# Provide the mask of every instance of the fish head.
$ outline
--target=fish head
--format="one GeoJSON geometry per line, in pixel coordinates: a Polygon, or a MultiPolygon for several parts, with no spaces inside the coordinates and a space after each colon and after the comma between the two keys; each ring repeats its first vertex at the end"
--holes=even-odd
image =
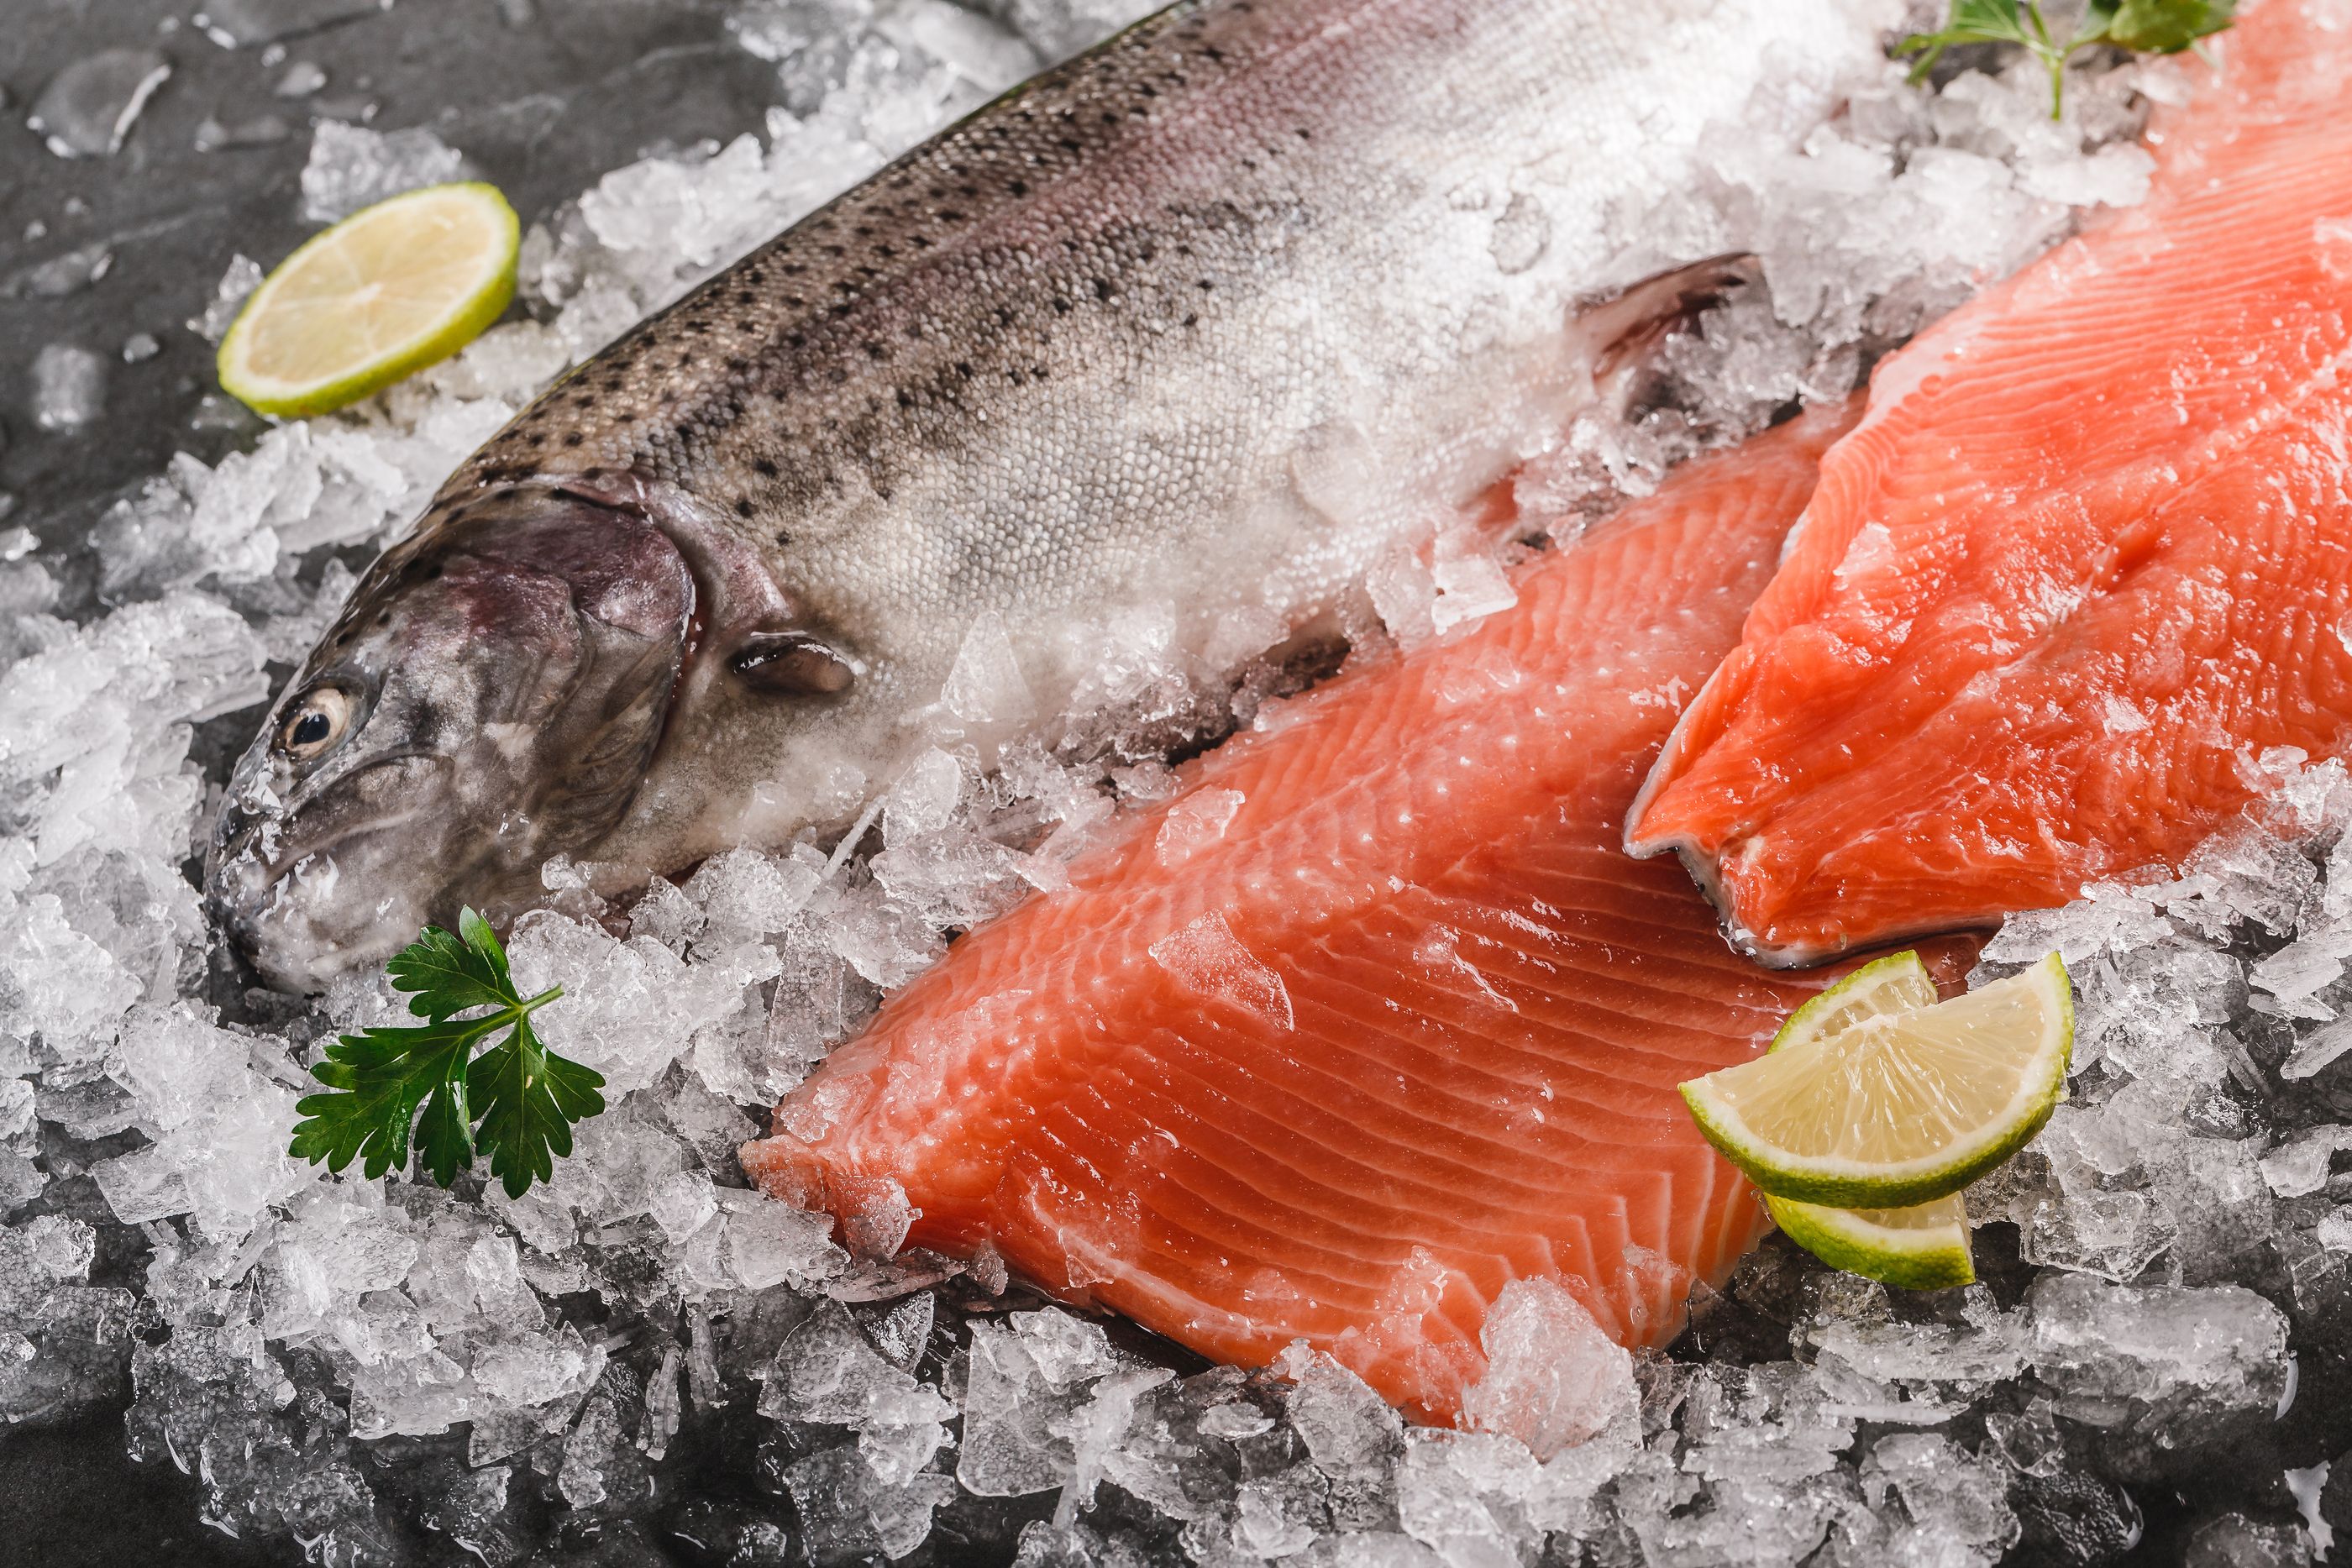
{"type": "Polygon", "coordinates": [[[235,771],[207,853],[206,893],[216,920],[264,981],[281,990],[317,991],[341,973],[382,963],[430,923],[451,926],[465,904],[497,921],[541,899],[544,862],[591,845],[625,812],[662,736],[695,626],[695,582],[675,544],[642,516],[547,486],[507,488],[455,508],[380,558],[288,687],[235,771]]]}

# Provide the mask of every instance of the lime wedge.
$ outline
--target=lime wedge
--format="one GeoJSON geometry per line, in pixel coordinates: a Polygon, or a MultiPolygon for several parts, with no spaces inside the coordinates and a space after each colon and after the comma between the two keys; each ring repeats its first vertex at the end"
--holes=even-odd
{"type": "MultiPolygon", "coordinates": [[[[1907,1208],[1843,1209],[1768,1197],[1763,1199],[1777,1226],[1794,1241],[1831,1266],[1908,1290],[1943,1289],[1973,1281],[1971,1235],[1962,1196],[1956,1194],[1907,1208]]],[[[1769,1051],[1843,1032],[1864,1020],[1933,1007],[1938,1002],[1937,988],[1916,953],[1908,951],[1874,960],[1849,974],[1793,1013],[1776,1036],[1769,1051]]]]}
{"type": "Polygon", "coordinates": [[[430,187],[400,194],[351,215],[306,242],[272,272],[249,298],[221,344],[216,363],[223,389],[257,412],[277,416],[310,416],[346,405],[457,351],[499,316],[512,296],[519,247],[519,219],[498,189],[469,182],[430,187]]]}
{"type": "Polygon", "coordinates": [[[1933,1290],[1966,1284],[1974,1281],[1969,1226],[1963,1197],[1956,1193],[1918,1206],[1880,1209],[1844,1209],[1766,1196],[1766,1206],[1778,1227],[1806,1250],[1831,1266],[1905,1289],[1933,1290]]]}
{"type": "Polygon", "coordinates": [[[1800,1007],[1785,1022],[1768,1049],[1769,1052],[1837,1034],[1868,1019],[1935,1007],[1940,998],[1935,983],[1916,951],[1905,951],[1863,965],[1800,1007]]]}
{"type": "Polygon", "coordinates": [[[1769,1196],[1845,1208],[1888,1208],[1916,1205],[1954,1193],[2025,1145],[2063,1097],[2072,1039],[2072,987],[2054,953],[2017,976],[1931,1007],[1862,1018],[1839,1030],[1827,1027],[1852,1009],[1830,1006],[1791,1019],[1769,1054],[1683,1084],[1682,1092],[1706,1137],[1769,1196]]]}

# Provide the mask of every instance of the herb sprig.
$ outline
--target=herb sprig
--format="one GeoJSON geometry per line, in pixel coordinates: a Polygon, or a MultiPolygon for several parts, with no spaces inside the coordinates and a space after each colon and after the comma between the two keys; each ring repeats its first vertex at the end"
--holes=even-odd
{"type": "Polygon", "coordinates": [[[445,1188],[482,1152],[510,1198],[551,1177],[553,1159],[571,1154],[572,1125],[604,1110],[602,1074],[546,1050],[531,1026],[531,1014],[562,995],[561,986],[524,998],[512,983],[505,953],[487,921],[468,907],[461,913],[457,934],[431,926],[386,966],[395,989],[414,994],[408,1010],[428,1021],[415,1026],[373,1027],[341,1038],[310,1071],[329,1091],[302,1098],[289,1153],[339,1173],[359,1158],[368,1178],[408,1168],[413,1140],[418,1165],[445,1188]],[[477,1056],[474,1050],[503,1030],[510,1032],[477,1056]]]}
{"type": "Polygon", "coordinates": [[[1959,44],[2002,43],[2021,45],[2044,64],[2052,78],[2053,120],[2063,112],[2063,71],[2068,59],[2081,49],[2107,44],[2137,53],[2174,54],[2232,25],[2237,0],[2092,0],[2075,33],[2063,41],[2052,33],[2036,0],[1954,0],[1948,26],[1937,32],[1909,36],[1895,47],[1897,56],[1917,56],[1909,79],[1919,82],[1931,71],[1947,48],[1959,44]]]}

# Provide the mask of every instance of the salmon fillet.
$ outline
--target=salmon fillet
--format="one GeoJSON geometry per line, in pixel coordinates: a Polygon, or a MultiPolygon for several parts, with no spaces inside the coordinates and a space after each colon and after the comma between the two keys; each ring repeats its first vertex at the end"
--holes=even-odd
{"type": "Polygon", "coordinates": [[[1069,893],[1034,899],[966,936],[777,1108],[772,1138],[746,1147],[745,1166],[771,1192],[860,1220],[912,1202],[910,1241],[960,1254],[991,1244],[1019,1271],[1056,1293],[1112,1307],[1215,1358],[1258,1364],[1303,1338],[1425,1418],[1449,1419],[1485,1366],[1479,1328],[1506,1283],[1532,1276],[1559,1281],[1622,1343],[1659,1343],[1676,1332],[1692,1280],[1717,1281],[1767,1226],[1751,1191],[1699,1136],[1675,1092],[1679,1081],[1749,1058],[1822,979],[1765,971],[1727,950],[1686,878],[1619,852],[1623,812],[1683,702],[1730,645],[1849,411],[1827,410],[1682,472],[1657,494],[1520,574],[1517,604],[1448,639],[1323,686],[1187,768],[1182,790],[1075,862],[1069,893]]]}
{"type": "Polygon", "coordinates": [[[2272,0],[2225,37],[2225,70],[2150,129],[2159,166],[2150,197],[1947,318],[1877,371],[1865,421],[1831,452],[1786,563],[1748,618],[1740,643],[1690,707],[1630,818],[1626,842],[1636,854],[1676,850],[1719,904],[1734,940],[1770,961],[1793,962],[2072,900],[2087,883],[2179,862],[2261,789],[2255,758],[2273,746],[2340,756],[2352,737],[2352,497],[2346,486],[2352,380],[2352,12],[2332,0],[2272,0]]]}

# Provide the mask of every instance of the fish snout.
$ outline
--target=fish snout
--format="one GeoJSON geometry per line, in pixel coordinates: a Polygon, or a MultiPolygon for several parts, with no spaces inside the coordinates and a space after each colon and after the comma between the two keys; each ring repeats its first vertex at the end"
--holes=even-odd
{"type": "Polygon", "coordinates": [[[455,919],[439,908],[456,885],[447,852],[432,852],[397,831],[429,812],[448,768],[440,758],[411,757],[374,765],[305,806],[282,807],[270,799],[231,794],[215,822],[207,855],[204,897],[212,923],[266,986],[281,991],[316,993],[340,975],[381,963],[407,944],[428,921],[455,919]]]}
{"type": "Polygon", "coordinates": [[[324,948],[311,937],[299,892],[282,887],[258,839],[263,828],[269,821],[233,805],[223,810],[204,887],[206,911],[215,927],[267,987],[282,991],[310,992],[320,989],[331,975],[320,972],[324,948]]]}

